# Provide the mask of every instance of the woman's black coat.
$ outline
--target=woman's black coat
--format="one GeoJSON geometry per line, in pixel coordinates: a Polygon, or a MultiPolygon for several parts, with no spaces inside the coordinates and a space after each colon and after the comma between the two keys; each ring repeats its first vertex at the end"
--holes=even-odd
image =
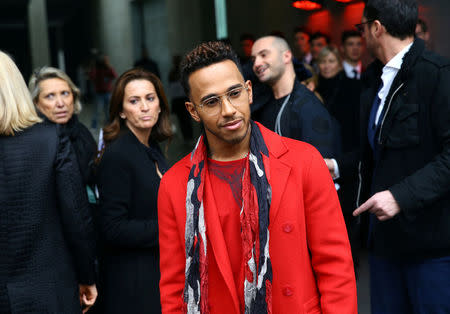
{"type": "Polygon", "coordinates": [[[97,150],[97,146],[95,141],[90,131],[79,121],[77,116],[73,115],[71,119],[64,125],[65,131],[68,135],[75,152],[82,177],[85,185],[93,185],[95,180],[94,175],[94,159],[96,155],[97,150]]]}
{"type": "Polygon", "coordinates": [[[100,274],[101,278],[99,291],[101,300],[100,310],[104,313],[127,313],[131,314],[160,313],[159,277],[160,279],[159,260],[157,206],[157,196],[160,180],[156,172],[155,163],[157,159],[159,168],[162,173],[166,169],[164,159],[156,144],[151,143],[149,148],[139,142],[131,131],[125,129],[118,139],[107,145],[98,169],[98,185],[100,193],[100,204],[99,221],[102,250],[100,261],[100,274]]]}
{"type": "Polygon", "coordinates": [[[338,194],[349,234],[350,240],[353,248],[359,247],[359,227],[351,213],[356,209],[357,185],[357,168],[359,145],[359,129],[360,99],[361,84],[359,80],[347,78],[344,71],[340,71],[335,77],[328,79],[319,76],[319,83],[317,91],[323,97],[325,105],[333,117],[339,122],[342,138],[342,154],[336,158],[339,168],[340,174],[340,178],[336,180],[340,187],[338,194]]]}
{"type": "Polygon", "coordinates": [[[0,136],[0,313],[81,313],[78,295],[78,284],[94,284],[94,239],[92,223],[85,191],[74,154],[68,137],[59,132],[61,126],[45,123],[39,123],[12,136],[0,136]]]}

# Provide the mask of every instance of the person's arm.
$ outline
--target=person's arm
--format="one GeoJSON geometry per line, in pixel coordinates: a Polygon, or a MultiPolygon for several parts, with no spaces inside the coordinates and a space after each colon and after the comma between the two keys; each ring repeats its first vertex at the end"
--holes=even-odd
{"type": "Polygon", "coordinates": [[[308,170],[305,170],[304,200],[308,246],[311,253],[311,260],[321,297],[321,308],[323,314],[332,313],[338,314],[342,313],[351,314],[357,314],[356,284],[350,246],[344,221],[335,188],[323,159],[317,151],[311,149],[312,156],[308,170]]]}
{"type": "Polygon", "coordinates": [[[301,94],[298,93],[294,96],[303,98],[299,102],[300,108],[296,109],[299,113],[300,125],[297,127],[301,128],[301,138],[297,138],[312,145],[321,153],[324,158],[334,158],[340,154],[341,148],[341,138],[340,129],[337,121],[333,118],[325,107],[315,95],[309,91],[306,87],[302,86],[301,94]]]}
{"type": "Polygon", "coordinates": [[[59,130],[59,142],[57,155],[55,161],[56,188],[58,199],[58,203],[65,237],[69,244],[77,273],[78,283],[90,285],[94,283],[95,275],[94,269],[95,249],[95,239],[93,227],[93,223],[85,190],[82,181],[75,154],[73,151],[69,138],[59,130]]]}
{"type": "Polygon", "coordinates": [[[133,183],[132,176],[132,171],[131,162],[127,152],[120,153],[114,152],[106,152],[103,156],[99,169],[98,178],[98,184],[100,195],[99,221],[100,233],[102,239],[108,247],[136,248],[145,248],[156,247],[158,243],[158,224],[157,220],[144,219],[133,219],[129,218],[132,191],[140,188],[133,183]]]}
{"type": "MultiPolygon", "coordinates": [[[[185,222],[185,214],[181,217],[177,217],[174,211],[174,206],[173,201],[170,196],[172,188],[168,186],[168,183],[163,176],[159,191],[158,202],[159,235],[160,257],[160,269],[161,273],[160,286],[161,305],[162,313],[182,313],[183,305],[182,298],[185,280],[185,243],[181,241],[177,226],[177,218],[185,222]]],[[[178,189],[176,193],[182,193],[178,189]]],[[[182,238],[184,239],[184,233],[182,238]]]]}
{"type": "Polygon", "coordinates": [[[425,209],[434,202],[440,198],[449,194],[450,190],[450,93],[448,88],[450,83],[450,66],[447,66],[440,70],[439,83],[434,94],[435,96],[430,105],[433,130],[436,137],[436,141],[442,149],[440,153],[434,157],[432,161],[427,164],[422,168],[418,170],[398,183],[389,188],[390,191],[405,215],[411,215],[415,216],[415,211],[425,209]]]}

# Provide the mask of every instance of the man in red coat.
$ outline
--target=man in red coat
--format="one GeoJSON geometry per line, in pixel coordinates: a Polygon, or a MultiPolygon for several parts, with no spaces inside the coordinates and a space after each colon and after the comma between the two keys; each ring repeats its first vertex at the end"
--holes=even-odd
{"type": "Polygon", "coordinates": [[[182,63],[182,82],[189,99],[185,106],[194,120],[201,123],[204,131],[193,152],[173,166],[163,177],[159,190],[158,205],[161,277],[160,288],[163,313],[325,313],[348,314],[357,313],[356,288],[350,248],[344,223],[334,185],[322,157],[311,145],[279,136],[249,119],[252,100],[252,89],[250,81],[244,82],[237,57],[230,47],[220,42],[209,42],[200,45],[186,55],[182,63]]]}

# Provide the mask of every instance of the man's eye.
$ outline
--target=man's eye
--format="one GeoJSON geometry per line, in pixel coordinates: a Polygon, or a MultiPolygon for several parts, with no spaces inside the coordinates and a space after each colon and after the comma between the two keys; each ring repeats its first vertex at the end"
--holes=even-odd
{"type": "Polygon", "coordinates": [[[238,89],[237,89],[230,91],[228,95],[229,95],[229,97],[233,98],[237,98],[241,95],[242,91],[242,89],[240,88],[238,89]]]}
{"type": "Polygon", "coordinates": [[[203,103],[203,105],[207,107],[212,107],[216,106],[219,102],[219,99],[215,97],[207,99],[203,103]]]}

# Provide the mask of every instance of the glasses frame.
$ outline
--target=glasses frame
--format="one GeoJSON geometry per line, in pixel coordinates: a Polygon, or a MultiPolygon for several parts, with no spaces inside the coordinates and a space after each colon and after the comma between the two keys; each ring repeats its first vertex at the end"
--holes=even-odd
{"type": "Polygon", "coordinates": [[[241,89],[241,91],[246,90],[244,91],[248,92],[249,88],[245,82],[244,85],[240,85],[240,87],[236,87],[224,93],[209,97],[198,104],[198,108],[199,106],[202,110],[206,110],[203,108],[213,109],[221,107],[223,104],[223,97],[226,96],[227,101],[232,105],[236,107],[236,106],[230,99],[230,93],[239,89],[241,89]],[[204,103],[213,98],[217,98],[220,100],[220,104],[216,106],[212,107],[205,106],[204,103]]]}
{"type": "Polygon", "coordinates": [[[369,24],[375,21],[377,19],[372,19],[368,20],[364,22],[356,24],[354,24],[355,28],[362,34],[364,33],[364,25],[369,24]]]}

